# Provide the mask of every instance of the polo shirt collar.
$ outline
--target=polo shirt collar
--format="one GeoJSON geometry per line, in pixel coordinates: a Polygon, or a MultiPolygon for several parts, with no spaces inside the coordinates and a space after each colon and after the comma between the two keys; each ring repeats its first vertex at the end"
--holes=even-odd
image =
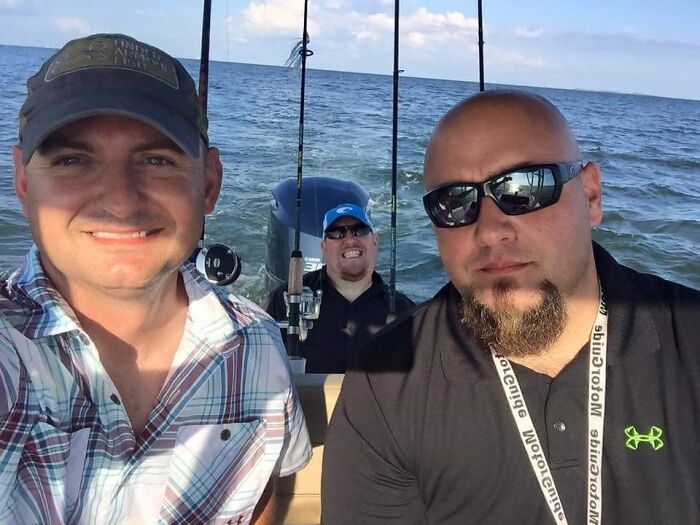
{"type": "MultiPolygon", "coordinates": [[[[607,251],[594,241],[593,245],[596,267],[605,296],[608,312],[608,365],[613,366],[627,360],[643,358],[660,351],[661,347],[658,333],[650,305],[650,293],[647,289],[643,291],[630,280],[624,267],[617,263],[607,251]]],[[[461,295],[451,282],[439,291],[435,298],[441,301],[445,310],[441,317],[447,321],[449,333],[441,336],[438,343],[445,376],[452,378],[469,377],[476,381],[489,381],[498,380],[489,351],[477,344],[461,322],[460,307],[461,295]]]]}
{"type": "Polygon", "coordinates": [[[446,376],[453,379],[463,379],[468,378],[472,381],[490,381],[498,380],[488,349],[483,348],[477,344],[461,321],[460,307],[461,295],[453,284],[450,282],[438,292],[438,296],[442,298],[445,310],[443,318],[446,318],[449,331],[449,337],[441,337],[441,346],[440,350],[443,369],[446,376]]]}
{"type": "MultiPolygon", "coordinates": [[[[370,297],[387,295],[386,287],[380,275],[375,271],[372,272],[372,285],[360,295],[356,300],[356,301],[370,297]]],[[[318,272],[317,277],[312,284],[312,288],[317,289],[322,288],[326,294],[330,290],[331,290],[345,301],[348,302],[335,288],[327,272],[325,264],[318,272]]]]}
{"type": "Polygon", "coordinates": [[[629,270],[617,263],[609,253],[594,241],[593,245],[596,267],[604,294],[608,311],[608,360],[610,367],[627,360],[646,357],[661,350],[659,334],[652,312],[652,302],[662,300],[647,289],[642,290],[637,283],[632,283],[629,278],[629,270]]]}

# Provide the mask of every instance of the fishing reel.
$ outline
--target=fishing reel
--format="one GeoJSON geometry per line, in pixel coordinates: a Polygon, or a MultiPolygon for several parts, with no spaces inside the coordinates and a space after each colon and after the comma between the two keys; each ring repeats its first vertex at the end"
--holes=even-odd
{"type": "MultiPolygon", "coordinates": [[[[308,331],[313,328],[313,321],[319,318],[322,299],[322,290],[313,291],[310,287],[304,286],[302,292],[299,304],[299,341],[302,342],[306,340],[308,336],[308,331]]],[[[289,299],[288,294],[285,290],[283,294],[287,315],[287,319],[289,319],[289,299]]],[[[289,326],[289,321],[281,321],[277,323],[281,328],[286,330],[289,326]]]]}
{"type": "Polygon", "coordinates": [[[204,247],[204,236],[203,232],[197,247],[188,260],[193,263],[198,271],[207,278],[208,281],[219,286],[226,286],[235,282],[240,275],[242,266],[240,257],[230,248],[222,244],[214,244],[204,247]]]}
{"type": "Polygon", "coordinates": [[[193,263],[198,271],[207,278],[208,281],[219,286],[226,286],[235,282],[240,275],[242,266],[240,257],[228,246],[221,244],[213,244],[206,247],[204,243],[205,232],[205,228],[203,223],[202,232],[197,247],[191,255],[188,260],[193,263]]]}
{"type": "Polygon", "coordinates": [[[240,275],[241,271],[241,261],[239,256],[230,248],[222,244],[213,244],[206,247],[202,246],[197,249],[194,262],[196,269],[206,277],[210,282],[219,286],[226,286],[235,282],[240,275]]]}

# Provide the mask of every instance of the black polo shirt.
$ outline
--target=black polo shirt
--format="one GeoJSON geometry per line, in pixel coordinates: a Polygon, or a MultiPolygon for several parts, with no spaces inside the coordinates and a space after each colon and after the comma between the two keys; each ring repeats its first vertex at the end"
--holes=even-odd
{"type": "MultiPolygon", "coordinates": [[[[402,293],[396,292],[396,314],[389,314],[389,290],[379,275],[375,271],[372,276],[372,285],[351,303],[336,290],[328,276],[325,268],[305,274],[302,283],[314,290],[322,290],[323,294],[319,319],[314,322],[306,340],[300,344],[300,354],[307,359],[306,366],[306,373],[342,373],[355,362],[358,350],[374,334],[400,314],[413,306],[413,302],[402,293]]],[[[285,320],[287,315],[283,294],[287,287],[283,284],[274,291],[267,308],[268,313],[276,320],[285,320]]],[[[283,337],[286,346],[286,330],[283,330],[283,337]]]]}
{"type": "MultiPolygon", "coordinates": [[[[326,437],[323,471],[323,524],[547,524],[553,521],[524,449],[489,352],[475,344],[458,320],[458,293],[449,283],[429,302],[376,336],[365,358],[365,370],[348,373],[326,437]]],[[[700,293],[618,265],[606,252],[596,245],[596,264],[606,296],[609,314],[607,385],[603,459],[603,524],[700,524],[700,293]],[[636,451],[627,446],[627,427],[647,437],[652,426],[662,429],[662,446],[655,450],[648,439],[637,443],[636,451]]],[[[570,524],[584,523],[586,498],[588,348],[584,350],[554,379],[513,363],[514,368],[561,497],[570,524]]]]}

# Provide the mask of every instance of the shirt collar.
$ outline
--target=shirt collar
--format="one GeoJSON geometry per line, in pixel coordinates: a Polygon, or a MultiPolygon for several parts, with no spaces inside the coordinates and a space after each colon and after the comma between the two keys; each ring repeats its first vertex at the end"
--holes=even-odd
{"type": "MultiPolygon", "coordinates": [[[[642,358],[659,351],[661,347],[658,330],[654,321],[650,305],[654,301],[661,301],[660,297],[650,297],[650,290],[643,290],[631,280],[629,270],[615,261],[612,256],[594,241],[593,245],[596,267],[608,309],[608,362],[611,367],[625,360],[642,358]]],[[[474,341],[460,320],[459,306],[461,299],[459,291],[449,282],[435,297],[443,301],[448,326],[452,337],[444,338],[445,345],[440,349],[445,373],[448,377],[463,377],[465,366],[471,371],[472,377],[478,380],[492,380],[498,376],[491,374],[493,367],[489,353],[474,341]]]]}
{"type": "MultiPolygon", "coordinates": [[[[21,304],[21,321],[12,323],[26,338],[35,339],[53,336],[63,333],[81,329],[75,313],[58,291],[54,287],[45,273],[40,260],[38,248],[34,245],[29,251],[20,267],[8,278],[7,287],[13,301],[21,304]]],[[[188,315],[196,326],[207,326],[206,339],[212,342],[223,340],[254,322],[259,316],[259,308],[249,301],[215,288],[195,268],[190,262],[186,261],[180,268],[189,302],[188,315]]],[[[12,322],[14,316],[7,316],[12,322]]]]}
{"type": "MultiPolygon", "coordinates": [[[[380,275],[376,271],[372,271],[372,284],[354,301],[358,301],[360,298],[364,299],[376,296],[388,296],[388,290],[380,275]]],[[[318,273],[313,280],[308,282],[317,289],[322,288],[326,294],[330,290],[331,290],[345,301],[348,302],[333,285],[331,279],[328,274],[326,264],[318,271],[318,273]]],[[[305,281],[304,285],[308,285],[305,281]]]]}
{"type": "Polygon", "coordinates": [[[259,321],[263,312],[258,306],[246,299],[228,292],[224,289],[212,285],[190,262],[186,261],[182,266],[180,270],[189,300],[188,315],[194,326],[207,326],[206,334],[199,334],[213,344],[228,339],[234,334],[259,321]]]}
{"type": "Polygon", "coordinates": [[[256,303],[242,296],[232,293],[225,288],[214,285],[207,280],[192,264],[186,261],[182,266],[181,270],[190,302],[190,308],[188,313],[194,321],[202,321],[207,323],[207,339],[212,342],[229,337],[234,334],[239,333],[255,325],[265,325],[265,329],[270,332],[279,334],[279,328],[276,322],[256,303]],[[211,324],[213,319],[217,320],[218,325],[211,324]]]}
{"type": "Polygon", "coordinates": [[[593,247],[597,271],[604,295],[608,312],[608,358],[611,366],[621,361],[646,356],[660,351],[661,347],[658,328],[655,323],[652,308],[654,303],[659,304],[663,301],[648,287],[642,288],[639,282],[633,282],[630,277],[631,270],[617,263],[607,251],[594,242],[593,247]]]}
{"type": "Polygon", "coordinates": [[[22,264],[8,279],[7,286],[13,300],[21,305],[23,322],[14,327],[30,339],[36,339],[55,335],[79,329],[79,324],[73,311],[62,296],[54,287],[45,273],[40,260],[38,248],[34,244],[28,252],[22,264]]]}

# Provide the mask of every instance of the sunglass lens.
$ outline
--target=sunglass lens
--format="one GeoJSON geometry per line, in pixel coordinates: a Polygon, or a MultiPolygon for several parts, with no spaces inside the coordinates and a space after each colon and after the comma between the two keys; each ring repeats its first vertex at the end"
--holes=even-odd
{"type": "Polygon", "coordinates": [[[325,233],[326,237],[330,239],[336,240],[344,238],[346,233],[346,227],[334,227],[326,230],[325,233]]]}
{"type": "Polygon", "coordinates": [[[553,202],[556,191],[556,183],[554,174],[551,168],[539,168],[525,169],[509,173],[501,177],[493,179],[489,184],[490,189],[497,201],[500,209],[505,213],[511,215],[517,215],[527,213],[548,205],[553,202]]]}
{"type": "Polygon", "coordinates": [[[368,226],[364,224],[358,224],[352,227],[352,232],[355,237],[363,237],[367,235],[371,232],[371,228],[368,226]]]}
{"type": "Polygon", "coordinates": [[[358,223],[353,225],[347,226],[347,225],[332,227],[326,230],[325,234],[327,238],[335,240],[341,239],[345,237],[348,231],[355,237],[363,237],[367,235],[372,231],[370,227],[362,223],[358,223]]]}
{"type": "Polygon", "coordinates": [[[478,215],[478,191],[475,187],[465,184],[454,184],[443,188],[439,188],[426,195],[424,202],[428,215],[438,227],[455,227],[468,225],[474,222],[478,215]]]}

